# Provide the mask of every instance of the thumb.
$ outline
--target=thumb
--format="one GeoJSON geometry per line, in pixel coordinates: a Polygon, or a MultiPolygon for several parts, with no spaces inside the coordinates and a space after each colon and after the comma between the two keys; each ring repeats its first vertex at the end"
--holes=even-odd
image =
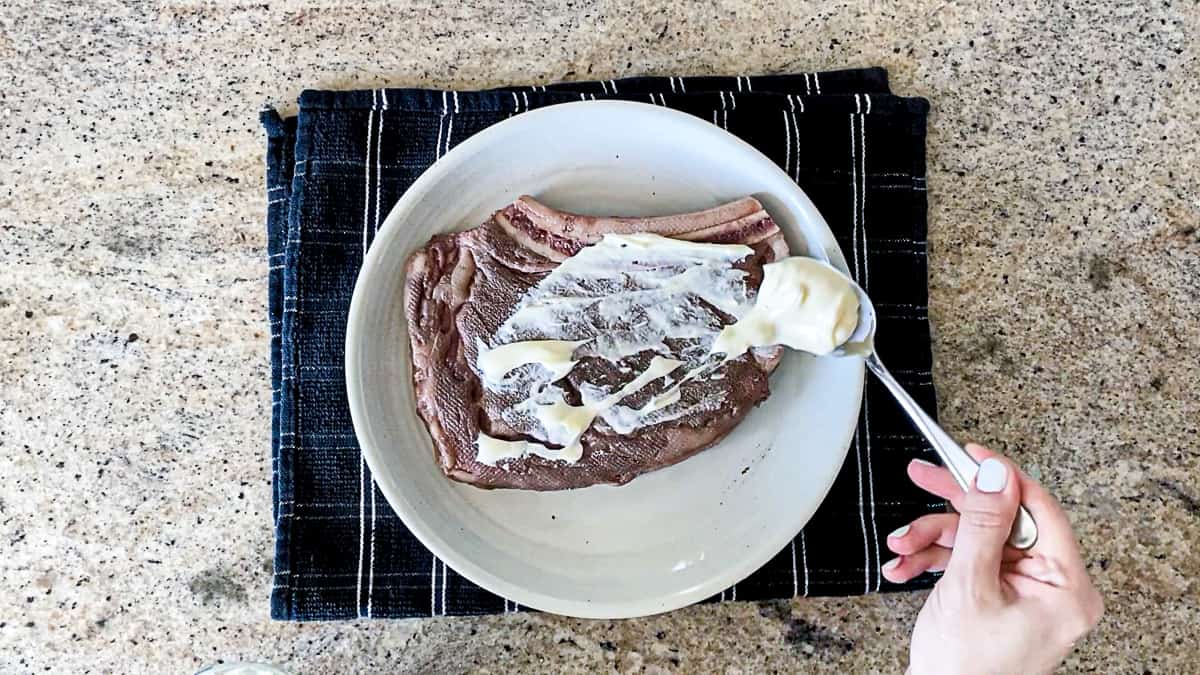
{"type": "Polygon", "coordinates": [[[1004,547],[1013,524],[1020,500],[1019,484],[1014,469],[997,457],[988,457],[981,462],[974,481],[961,502],[960,519],[950,560],[947,566],[946,576],[954,577],[984,593],[999,592],[999,576],[1004,547]]]}

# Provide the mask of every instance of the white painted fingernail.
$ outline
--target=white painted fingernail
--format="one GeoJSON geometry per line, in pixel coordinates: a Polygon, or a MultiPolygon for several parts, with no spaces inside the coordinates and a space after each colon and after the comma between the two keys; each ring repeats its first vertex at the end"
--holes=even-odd
{"type": "Polygon", "coordinates": [[[885,563],[881,568],[882,571],[889,572],[895,569],[899,565],[902,560],[902,557],[896,557],[885,563]]]}
{"type": "Polygon", "coordinates": [[[888,535],[889,538],[900,538],[904,536],[908,533],[910,529],[910,525],[905,525],[899,528],[898,528],[888,535]]]}
{"type": "Polygon", "coordinates": [[[937,465],[933,463],[923,459],[918,458],[914,458],[912,461],[919,464],[930,467],[937,467],[937,465]]]}
{"type": "Polygon", "coordinates": [[[994,458],[988,458],[981,462],[975,480],[977,488],[982,492],[997,493],[1004,490],[1008,481],[1008,469],[1004,463],[994,458]]]}

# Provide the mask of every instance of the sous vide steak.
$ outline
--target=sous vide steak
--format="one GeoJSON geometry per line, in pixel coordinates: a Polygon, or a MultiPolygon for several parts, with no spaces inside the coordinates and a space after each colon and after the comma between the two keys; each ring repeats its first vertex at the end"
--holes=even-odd
{"type": "Polygon", "coordinates": [[[643,473],[674,464],[718,442],[770,393],[767,379],[782,351],[780,347],[752,350],[733,359],[705,366],[713,336],[734,319],[730,309],[751,299],[762,277],[762,266],[789,253],[781,232],[757,200],[748,197],[701,212],[650,218],[595,217],[560,212],[525,195],[472,230],[437,236],[412,255],[406,266],[405,309],[411,342],[417,409],[435,444],[437,461],[447,477],[481,487],[556,490],[600,484],[622,484],[643,473]],[[507,440],[547,441],[541,425],[521,408],[532,387],[550,391],[568,405],[613,394],[644,371],[655,355],[681,361],[679,371],[630,393],[612,410],[597,417],[582,435],[582,456],[574,462],[529,455],[490,464],[477,460],[476,440],[480,434],[507,440]],[[536,363],[514,369],[502,387],[483,378],[476,363],[480,351],[518,340],[579,340],[574,369],[548,387],[536,363]],[[604,236],[649,233],[681,241],[745,245],[729,264],[715,266],[683,254],[653,249],[633,252],[611,244],[604,236]],[[647,414],[649,403],[676,384],[671,405],[647,414]],[[605,267],[584,264],[586,256],[597,257],[606,248],[605,267]],[[541,323],[524,320],[531,314],[552,319],[541,323]],[[723,286],[720,294],[704,292],[710,284],[723,286]],[[683,372],[700,372],[700,377],[684,379],[683,372]]]}

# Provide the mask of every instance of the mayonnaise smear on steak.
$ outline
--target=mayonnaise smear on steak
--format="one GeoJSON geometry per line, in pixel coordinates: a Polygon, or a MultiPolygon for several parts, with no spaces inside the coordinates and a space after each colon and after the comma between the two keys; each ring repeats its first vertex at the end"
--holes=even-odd
{"type": "Polygon", "coordinates": [[[581,437],[598,419],[617,433],[627,434],[645,426],[676,419],[700,409],[718,409],[721,395],[681,404],[680,387],[689,381],[723,377],[714,370],[752,348],[781,344],[821,355],[842,343],[855,327],[858,305],[852,289],[839,275],[815,260],[794,257],[763,265],[764,278],[754,299],[744,271],[734,265],[754,253],[750,247],[738,244],[707,244],[682,241],[649,234],[606,234],[603,239],[563,261],[522,298],[515,312],[501,325],[490,346],[480,343],[475,367],[488,391],[525,391],[528,396],[505,412],[505,420],[520,428],[540,427],[539,442],[499,440],[481,432],[477,440],[477,461],[489,465],[530,455],[572,463],[582,458],[581,437]],[[584,357],[599,357],[613,362],[645,352],[666,353],[679,358],[656,356],[631,380],[619,387],[577,381],[579,404],[570,404],[560,383],[584,357]],[[619,404],[661,378],[663,390],[636,407],[619,404]],[[720,315],[734,319],[724,326],[720,315]]]}

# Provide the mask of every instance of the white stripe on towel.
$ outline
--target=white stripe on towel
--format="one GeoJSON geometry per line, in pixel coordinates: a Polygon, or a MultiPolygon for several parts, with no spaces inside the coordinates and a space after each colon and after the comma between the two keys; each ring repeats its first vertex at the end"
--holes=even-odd
{"type": "MultiPolygon", "coordinates": [[[[865,117],[861,113],[858,117],[859,140],[858,147],[859,162],[858,173],[860,179],[859,222],[863,259],[862,280],[863,289],[869,293],[870,278],[869,267],[869,255],[866,231],[866,188],[867,174],[865,164],[866,151],[865,128],[865,117]]],[[[874,491],[871,442],[870,433],[870,417],[869,398],[864,391],[863,404],[863,416],[867,471],[868,498],[870,505],[870,519],[872,530],[871,542],[875,550],[875,560],[877,564],[881,563],[874,491]]],[[[871,112],[871,100],[869,94],[863,94],[866,104],[866,114],[871,112]]],[[[881,573],[876,569],[876,583],[875,590],[879,590],[882,582],[881,573]]]]}
{"type": "MultiPolygon", "coordinates": [[[[858,167],[856,117],[854,113],[849,116],[850,122],[850,153],[852,185],[852,244],[854,260],[854,276],[857,281],[862,282],[862,264],[860,260],[859,215],[858,167]]],[[[864,592],[870,592],[872,564],[871,553],[871,543],[869,539],[866,521],[866,508],[864,498],[864,478],[862,444],[861,438],[862,425],[857,423],[854,435],[854,449],[856,457],[859,514],[864,548],[864,592]]],[[[855,94],[856,105],[860,105],[859,96],[855,94]]]]}

